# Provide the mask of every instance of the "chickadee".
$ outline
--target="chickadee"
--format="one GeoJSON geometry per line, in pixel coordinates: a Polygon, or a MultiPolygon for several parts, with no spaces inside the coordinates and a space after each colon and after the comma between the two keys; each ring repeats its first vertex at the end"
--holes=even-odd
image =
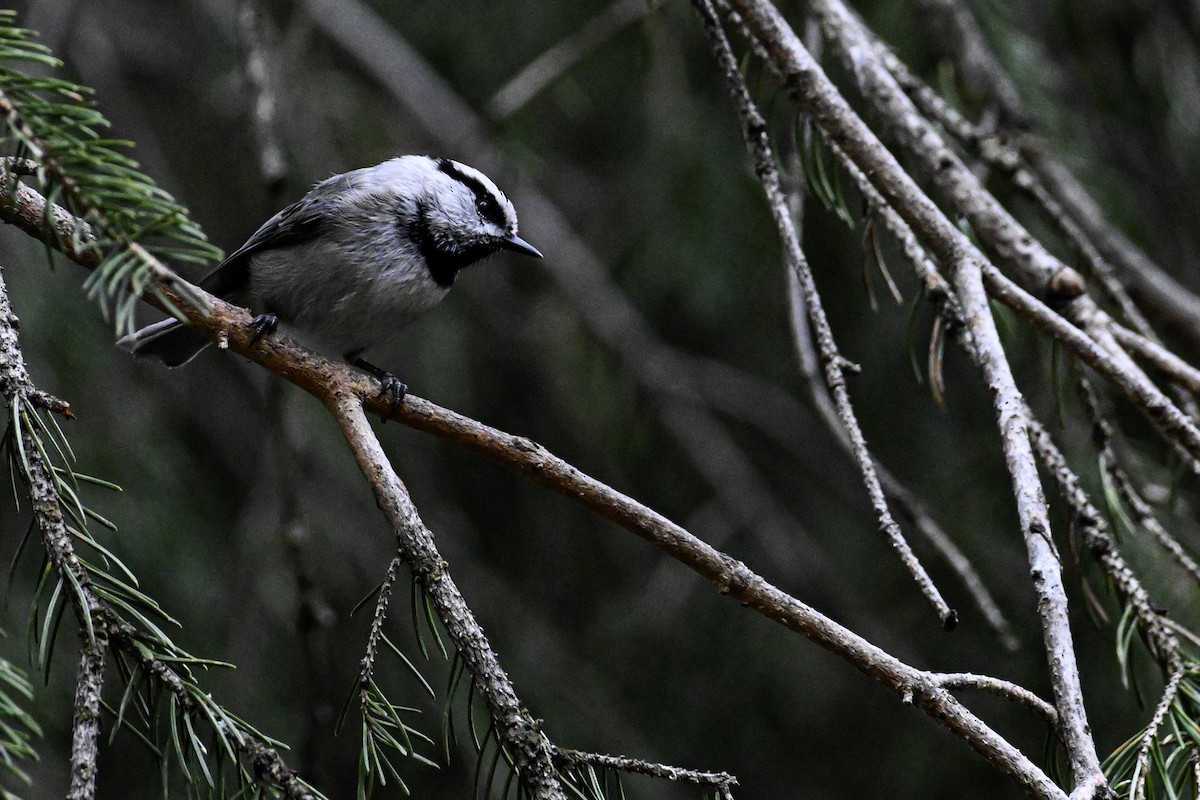
{"type": "MultiPolygon", "coordinates": [[[[517,217],[513,205],[488,177],[461,162],[411,154],[332,177],[317,184],[306,196],[269,219],[248,241],[200,281],[199,286],[216,296],[263,311],[254,321],[255,339],[272,332],[281,322],[319,350],[337,354],[381,380],[382,393],[391,394],[394,409],[407,390],[393,375],[361,359],[365,349],[391,336],[437,304],[446,296],[460,270],[504,248],[541,259],[542,253],[517,235],[517,217]]],[[[155,356],[171,368],[187,363],[211,342],[175,319],[166,319],[123,338],[118,343],[137,356],[155,356]]]]}

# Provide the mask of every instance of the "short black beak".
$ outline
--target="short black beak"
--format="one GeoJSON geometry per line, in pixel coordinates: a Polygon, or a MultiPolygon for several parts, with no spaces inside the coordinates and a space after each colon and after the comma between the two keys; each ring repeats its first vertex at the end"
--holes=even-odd
{"type": "Polygon", "coordinates": [[[516,235],[513,234],[501,240],[500,244],[502,248],[507,249],[523,254],[539,258],[543,257],[542,253],[536,248],[516,235]]]}

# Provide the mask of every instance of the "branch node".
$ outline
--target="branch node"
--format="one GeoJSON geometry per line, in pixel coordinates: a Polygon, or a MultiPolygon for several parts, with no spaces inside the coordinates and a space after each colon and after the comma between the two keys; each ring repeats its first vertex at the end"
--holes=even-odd
{"type": "Polygon", "coordinates": [[[1078,271],[1070,267],[1064,266],[1053,275],[1047,284],[1046,297],[1047,303],[1053,307],[1060,307],[1085,294],[1086,290],[1086,285],[1083,278],[1078,271]]]}

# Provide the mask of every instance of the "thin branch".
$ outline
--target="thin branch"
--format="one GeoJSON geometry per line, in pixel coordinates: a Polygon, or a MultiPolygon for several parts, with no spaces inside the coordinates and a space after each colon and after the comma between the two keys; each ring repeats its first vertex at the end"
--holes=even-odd
{"type": "Polygon", "coordinates": [[[727,773],[698,771],[626,757],[555,748],[554,756],[556,767],[561,771],[590,767],[644,775],[676,782],[690,783],[700,786],[713,788],[721,798],[732,798],[731,788],[738,784],[737,778],[727,773]]]}
{"type": "Polygon", "coordinates": [[[1107,419],[1100,405],[1100,400],[1091,382],[1086,375],[1079,374],[1076,384],[1085,414],[1091,426],[1093,443],[1100,456],[1104,468],[1121,501],[1130,508],[1137,523],[1152,535],[1156,544],[1200,585],[1200,566],[1175,537],[1171,535],[1155,516],[1152,507],[1135,487],[1122,466],[1114,445],[1115,432],[1113,426],[1107,419]]]}
{"type": "MultiPolygon", "coordinates": [[[[1012,652],[1019,648],[1019,642],[1009,623],[969,559],[926,509],[914,493],[877,461],[875,466],[882,488],[897,513],[907,518],[955,572],[1005,649],[1012,652]]],[[[794,272],[789,270],[788,277],[793,339],[811,402],[819,417],[846,454],[853,458],[852,446],[821,378],[820,363],[814,348],[810,329],[803,317],[799,291],[794,272]]],[[[865,196],[872,211],[882,217],[887,228],[898,240],[926,287],[926,297],[938,305],[941,313],[951,316],[951,323],[957,330],[962,327],[961,318],[943,306],[952,305],[948,287],[916,243],[911,231],[882,200],[861,172],[852,164],[843,162],[865,196]]],[[[793,218],[799,221],[802,195],[798,186],[788,191],[790,208],[793,218]]],[[[836,149],[835,157],[844,158],[836,149]]]]}
{"type": "Polygon", "coordinates": [[[1170,672],[1174,670],[1182,660],[1179,642],[1145,588],[1117,549],[1102,515],[1089,498],[1079,479],[1042,425],[1035,421],[1030,430],[1030,438],[1033,446],[1058,487],[1060,495],[1070,507],[1075,526],[1082,534],[1084,543],[1126,604],[1132,608],[1147,642],[1150,654],[1170,672]]]}
{"type": "Polygon", "coordinates": [[[1132,778],[1133,786],[1132,797],[1142,800],[1146,797],[1146,787],[1150,778],[1149,769],[1153,748],[1158,738],[1159,732],[1177,698],[1180,686],[1185,673],[1184,667],[1180,664],[1170,674],[1160,699],[1139,744],[1132,778]]]}
{"type": "Polygon", "coordinates": [[[106,652],[108,645],[107,636],[102,634],[89,641],[85,635],[77,674],[72,729],[72,744],[70,760],[70,783],[67,794],[67,800],[91,800],[95,797],[96,779],[98,773],[101,699],[106,652]]]}
{"type": "MultiPolygon", "coordinates": [[[[252,764],[256,776],[282,788],[286,796],[292,800],[313,800],[317,798],[310,786],[288,767],[276,749],[241,726],[235,726],[228,717],[217,719],[216,726],[221,734],[231,740],[239,753],[252,764]]],[[[181,675],[167,663],[155,657],[142,645],[139,635],[112,614],[106,613],[104,617],[112,645],[138,664],[144,673],[151,676],[166,689],[185,712],[190,714],[201,713],[198,702],[181,675]]]]}
{"type": "Polygon", "coordinates": [[[825,383],[832,397],[881,529],[926,598],[935,608],[945,629],[951,630],[957,623],[957,612],[950,608],[909,546],[899,526],[892,516],[846,386],[845,370],[857,371],[857,367],[844,358],[839,352],[810,268],[800,246],[799,237],[781,183],[768,135],[767,124],[750,97],[734,55],[711,3],[700,0],[694,4],[701,15],[714,55],[725,78],[740,121],[744,139],[765,193],[784,247],[785,262],[802,294],[808,324],[812,326],[824,370],[825,383]]]}
{"type": "Polygon", "coordinates": [[[366,652],[361,662],[359,683],[362,702],[366,703],[366,693],[373,680],[373,676],[378,649],[383,636],[383,629],[392,592],[404,559],[403,554],[398,554],[390,562],[378,592],[367,642],[366,652]]]}
{"type": "Polygon", "coordinates": [[[617,0],[582,25],[579,29],[561,40],[534,59],[501,87],[486,104],[488,116],[500,122],[511,116],[560,76],[568,71],[590,52],[598,48],[629,26],[653,12],[663,0],[617,0]]]}
{"type": "Polygon", "coordinates": [[[1029,690],[1017,684],[989,676],[970,673],[940,673],[935,676],[941,686],[947,689],[966,689],[983,692],[1006,698],[1024,705],[1036,713],[1052,728],[1057,726],[1058,717],[1054,706],[1045,701],[1029,690]]]}
{"type": "Polygon", "coordinates": [[[1200,370],[1190,364],[1153,339],[1113,322],[1110,328],[1115,339],[1131,355],[1150,364],[1160,371],[1173,383],[1191,392],[1200,392],[1200,370]]]}

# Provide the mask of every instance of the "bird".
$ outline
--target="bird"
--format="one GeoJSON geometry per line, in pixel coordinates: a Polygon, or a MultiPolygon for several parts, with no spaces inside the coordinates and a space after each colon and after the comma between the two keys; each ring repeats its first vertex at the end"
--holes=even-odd
{"type": "MultiPolygon", "coordinates": [[[[388,339],[444,299],[461,270],[503,249],[542,259],[542,252],[517,235],[518,221],[514,205],[488,176],[460,161],[425,155],[406,155],[334,176],[317,183],[306,195],[269,219],[240,247],[198,282],[210,294],[261,312],[253,319],[253,342],[272,333],[280,325],[320,352],[338,355],[380,380],[382,394],[391,395],[393,414],[408,390],[393,374],[361,358],[365,350],[388,339]]],[[[172,368],[186,364],[212,342],[177,319],[168,318],[123,337],[118,343],[138,357],[153,357],[172,368]]]]}

